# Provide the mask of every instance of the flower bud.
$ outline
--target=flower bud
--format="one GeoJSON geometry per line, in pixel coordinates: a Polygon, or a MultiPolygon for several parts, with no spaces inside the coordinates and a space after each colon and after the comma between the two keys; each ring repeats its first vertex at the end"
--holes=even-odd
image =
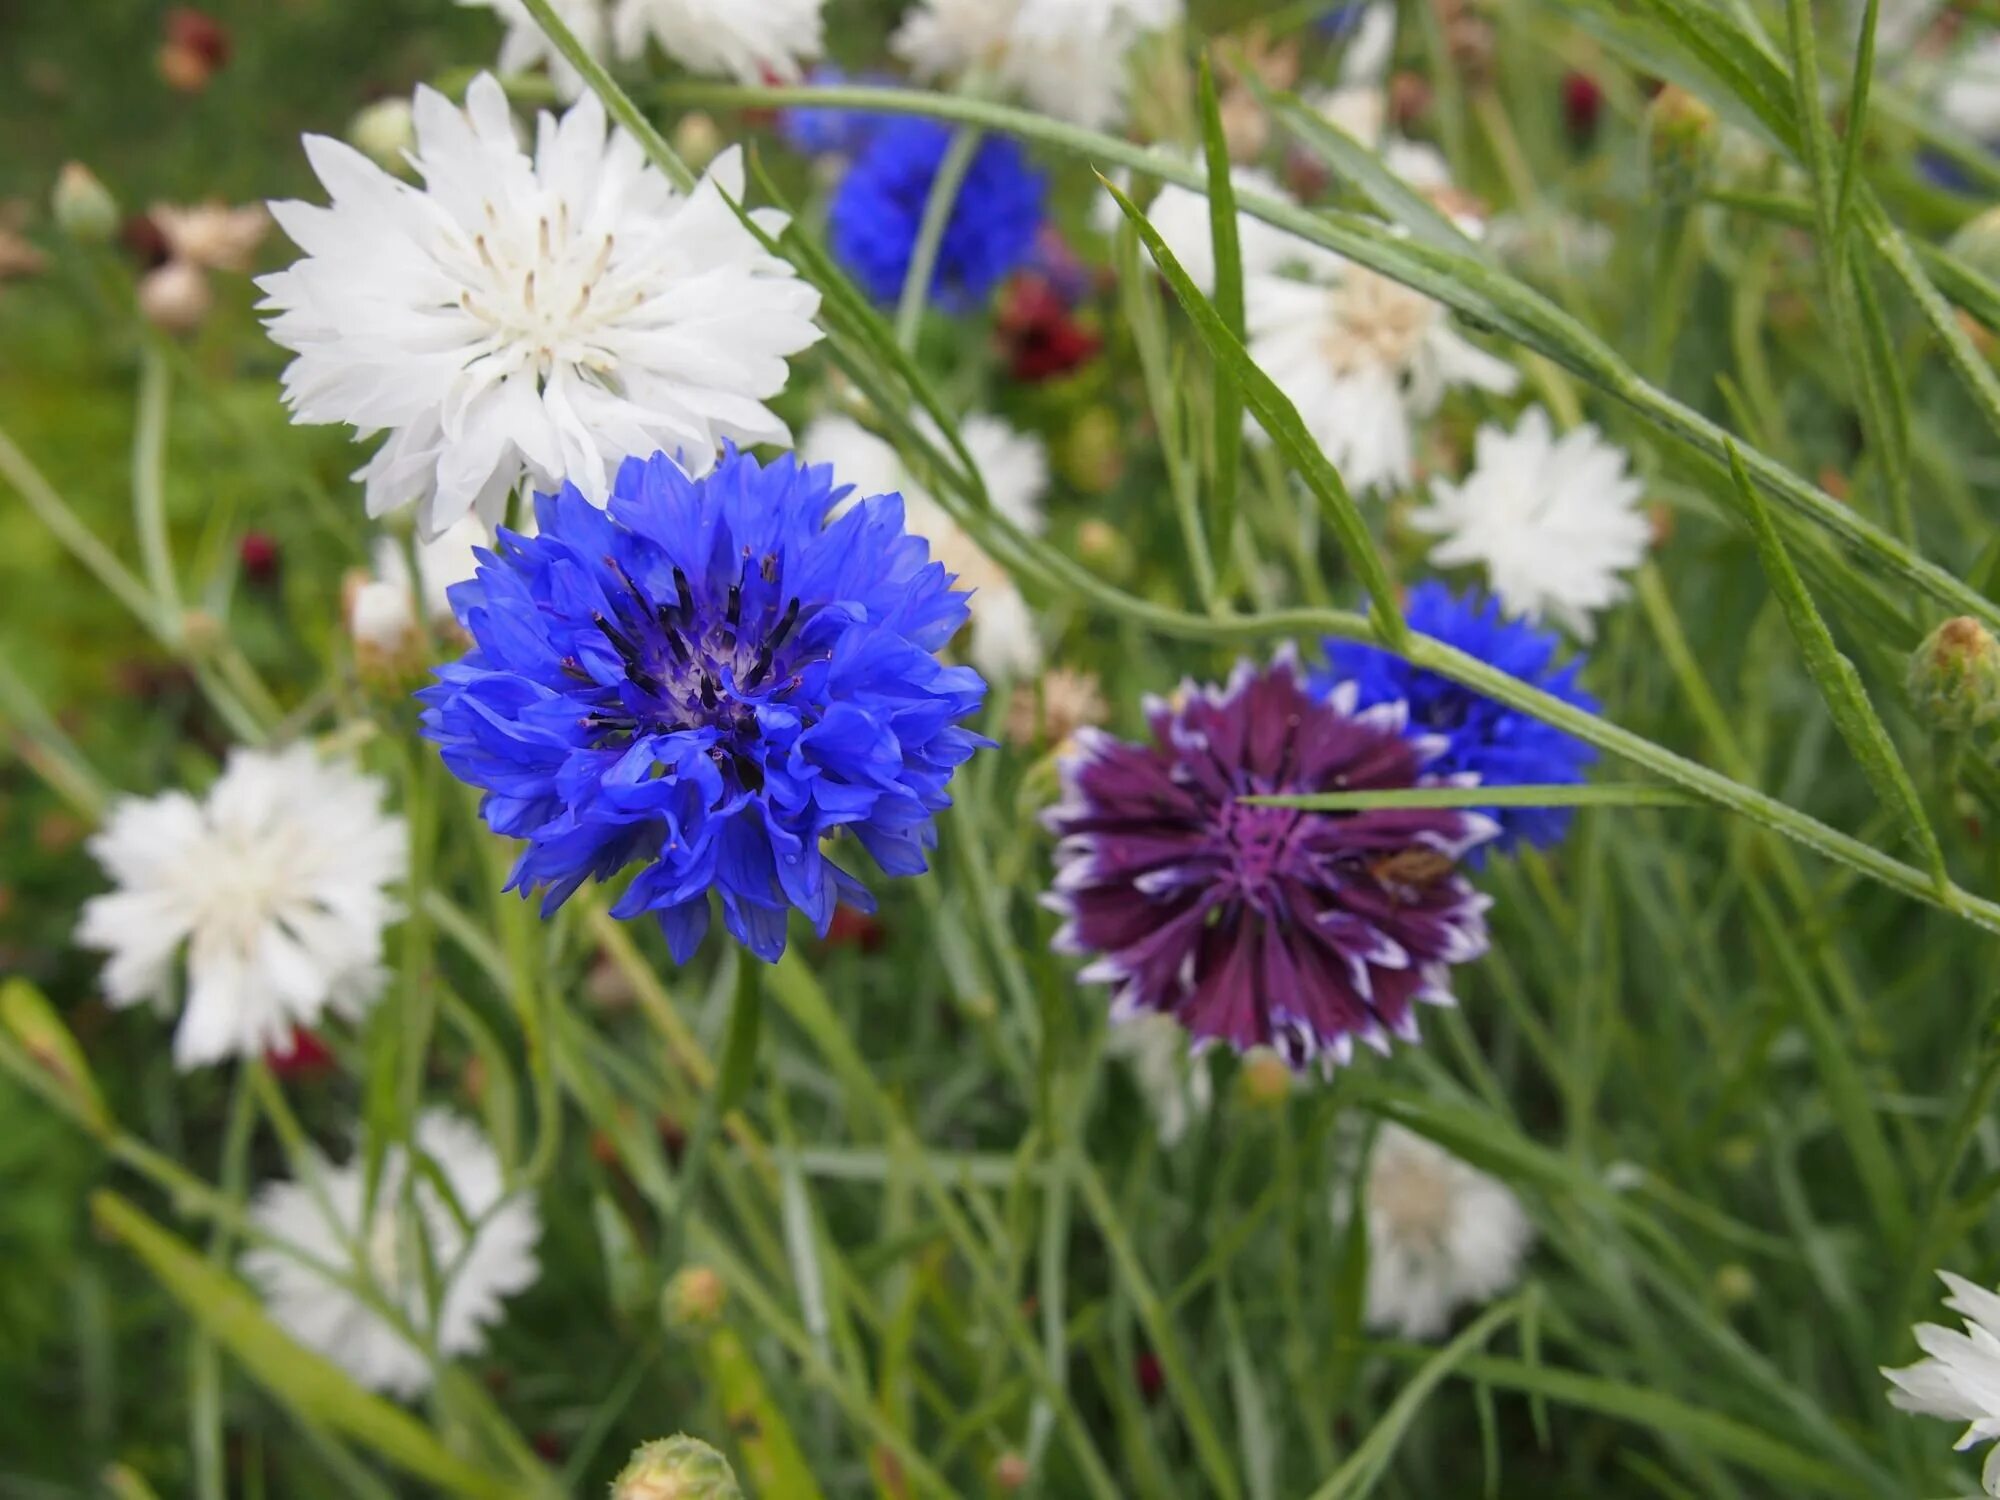
{"type": "Polygon", "coordinates": [[[742,1490],[729,1464],[715,1448],[690,1436],[678,1435],[672,1438],[646,1443],[639,1448],[612,1483],[611,1500],[742,1500],[742,1490]]]}
{"type": "Polygon", "coordinates": [[[684,1268],[671,1279],[663,1293],[662,1306],[668,1326],[680,1331],[702,1330],[714,1325],[721,1317],[727,1301],[727,1288],[719,1274],[709,1267],[696,1265],[684,1268]]]}
{"type": "Polygon", "coordinates": [[[213,296],[206,277],[199,268],[182,261],[170,261],[142,276],[137,289],[138,307],[143,316],[156,327],[169,334],[184,335],[196,330],[212,310],[213,296]]]}
{"type": "Polygon", "coordinates": [[[354,147],[386,170],[407,175],[409,168],[406,153],[414,149],[416,142],[412,104],[408,98],[398,96],[385,98],[365,106],[354,115],[347,128],[347,139],[354,147]]]}
{"type": "Polygon", "coordinates": [[[714,118],[703,111],[691,111],[681,116],[674,129],[672,139],[673,148],[691,172],[700,173],[718,156],[727,143],[714,118]]]}
{"type": "Polygon", "coordinates": [[[1023,1489],[1032,1477],[1032,1470],[1026,1458],[1017,1452],[1010,1451],[998,1456],[993,1467],[993,1478],[995,1486],[1003,1492],[1012,1493],[1023,1489]]]}
{"type": "Polygon", "coordinates": [[[1742,1306],[1754,1300],[1759,1289],[1755,1274],[1742,1264],[1730,1263],[1719,1268],[1714,1275],[1714,1290],[1719,1301],[1728,1307],[1742,1306]]]}
{"type": "Polygon", "coordinates": [[[1968,616],[1945,620],[1914,652],[1908,666],[1907,688],[1913,707],[1933,728],[1944,732],[1961,733],[1984,727],[2000,716],[2000,645],[1983,625],[1968,616]]]}
{"type": "Polygon", "coordinates": [[[1676,85],[1668,85],[1651,101],[1646,114],[1646,140],[1654,190],[1668,199],[1685,199],[1693,194],[1713,167],[1718,149],[1718,120],[1714,110],[1702,100],[1676,85]]]}
{"type": "Polygon", "coordinates": [[[1571,69],[1562,79],[1562,104],[1565,124],[1572,138],[1580,142],[1586,142],[1595,136],[1601,120],[1604,98],[1603,88],[1590,73],[1571,69]]]}
{"type": "Polygon", "coordinates": [[[71,239],[80,243],[99,244],[108,242],[117,231],[120,221],[119,208],[114,198],[97,177],[83,164],[72,161],[61,167],[52,196],[52,212],[57,226],[71,239]]]}
{"type": "Polygon", "coordinates": [[[1125,460],[1122,434],[1117,416],[1108,406],[1094,405],[1078,414],[1062,442],[1057,461],[1064,477],[1077,488],[1089,494],[1103,494],[1115,487],[1124,472],[1125,460]]]}
{"type": "Polygon", "coordinates": [[[1947,247],[1951,253],[1987,277],[2000,277],[2000,204],[1986,209],[1960,227],[1950,238],[1947,247]]]}
{"type": "Polygon", "coordinates": [[[1291,1093],[1294,1079],[1292,1070],[1277,1053],[1268,1049],[1259,1049],[1246,1058],[1241,1074],[1241,1086],[1245,1097],[1251,1104],[1263,1107],[1275,1107],[1284,1103],[1291,1093]]]}

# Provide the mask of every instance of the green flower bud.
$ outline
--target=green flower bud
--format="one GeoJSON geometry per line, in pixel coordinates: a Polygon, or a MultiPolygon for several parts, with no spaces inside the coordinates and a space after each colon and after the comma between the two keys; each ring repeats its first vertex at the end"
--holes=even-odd
{"type": "Polygon", "coordinates": [[[742,1500],[743,1492],[729,1464],[717,1450],[702,1441],[683,1435],[643,1444],[612,1483],[611,1500],[742,1500]]]}
{"type": "Polygon", "coordinates": [[[413,149],[416,143],[412,103],[406,97],[396,96],[382,99],[363,107],[350,122],[347,133],[350,144],[388,171],[408,175],[409,166],[405,153],[413,149]]]}
{"type": "Polygon", "coordinates": [[[1951,236],[1947,247],[1951,253],[1988,277],[2000,277],[2000,204],[1985,210],[1964,224],[1951,236]]]}
{"type": "Polygon", "coordinates": [[[1983,625],[1968,616],[1943,621],[1914,652],[1908,666],[1907,688],[1913,707],[1931,726],[1940,731],[1960,733],[1978,729],[2000,717],[2000,645],[1983,625]]]}
{"type": "Polygon", "coordinates": [[[1680,88],[1669,84],[1651,101],[1646,113],[1646,142],[1653,186],[1659,195],[1670,200],[1684,200],[1696,192],[1713,167],[1718,152],[1719,124],[1714,110],[1702,100],[1680,88]]]}
{"type": "Polygon", "coordinates": [[[80,163],[72,161],[64,165],[58,176],[52,196],[52,214],[59,228],[70,238],[81,243],[101,244],[111,240],[119,225],[119,208],[113,196],[90,170],[80,163]]]}
{"type": "Polygon", "coordinates": [[[689,1332],[710,1329],[720,1320],[727,1300],[727,1288],[720,1275],[711,1268],[697,1265],[684,1268],[671,1279],[663,1293],[662,1308],[668,1326],[678,1331],[689,1332]]]}

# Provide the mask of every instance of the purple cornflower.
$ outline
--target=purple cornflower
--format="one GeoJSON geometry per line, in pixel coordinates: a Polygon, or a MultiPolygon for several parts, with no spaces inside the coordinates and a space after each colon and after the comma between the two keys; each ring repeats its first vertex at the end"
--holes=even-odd
{"type": "Polygon", "coordinates": [[[626,461],[604,512],[573,488],[536,498],[537,537],[503,531],[474,579],[451,588],[452,605],[475,647],[423,693],[425,729],[455,776],[486,791],[481,812],[494,831],[526,841],[509,888],[545,890],[545,914],[585,883],[640,866],[612,914],[657,916],[677,962],[690,958],[706,933],[715,892],[730,934],[768,962],[784,951],[788,910],[798,908],[824,937],[838,901],[872,911],[868,890],[829,858],[822,841],[845,830],[891,876],[921,872],[951,775],[985,741],[960,724],[980,708],[986,685],[973,669],[941,665],[935,655],[967,619],[967,597],[905,526],[900,496],[861,498],[830,523],[827,513],[845,494],[828,467],[804,468],[788,455],[766,467],[731,449],[705,479],[689,479],[663,455],[626,461]]]}
{"type": "Polygon", "coordinates": [[[1274,1048],[1296,1068],[1347,1062],[1357,1040],[1386,1052],[1391,1035],[1414,1041],[1416,1003],[1450,1004],[1449,968],[1485,952],[1487,900],[1456,871],[1460,855],[1492,836],[1496,825],[1478,812],[1427,809],[1314,812],[1246,805],[1244,796],[1397,789],[1460,780],[1424,774],[1443,742],[1405,735],[1406,714],[1400,702],[1354,712],[1343,699],[1315,700],[1288,654],[1264,672],[1241,664],[1225,689],[1184,687],[1174,703],[1148,703],[1153,743],[1131,744],[1088,730],[1063,770],[1066,796],[1045,820],[1059,838],[1052,905],[1066,916],[1057,947],[1097,955],[1082,977],[1112,985],[1114,1016],[1153,1010],[1172,1015],[1202,1044],[1274,1048]]]}

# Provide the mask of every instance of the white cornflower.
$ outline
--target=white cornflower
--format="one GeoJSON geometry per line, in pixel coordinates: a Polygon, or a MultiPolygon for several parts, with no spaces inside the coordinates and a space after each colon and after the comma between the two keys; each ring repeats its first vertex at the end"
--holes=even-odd
{"type": "MultiPolygon", "coordinates": [[[[812,464],[832,464],[837,484],[854,485],[856,497],[898,492],[904,499],[907,529],[930,542],[932,556],[958,577],[958,587],[972,591],[969,660],[994,681],[1027,678],[1039,669],[1043,654],[1033,614],[1011,577],[983,551],[911,474],[892,445],[845,417],[833,416],[816,420],[803,436],[800,453],[812,464]]],[[[1045,524],[1040,504],[1048,484],[1048,459],[1041,444],[994,417],[974,414],[959,425],[961,435],[997,512],[1027,532],[1039,534],[1045,524]]]]}
{"type": "Polygon", "coordinates": [[[1246,285],[1246,307],[1251,357],[1296,405],[1310,433],[1356,493],[1406,485],[1414,474],[1414,423],[1434,412],[1449,388],[1468,386],[1503,394],[1514,389],[1518,376],[1511,366],[1474,346],[1457,331],[1446,308],[1427,296],[1359,264],[1327,253],[1312,263],[1322,279],[1309,281],[1279,276],[1255,276],[1246,285]]]}
{"type": "MultiPolygon", "coordinates": [[[[572,64],[559,53],[520,0],[458,0],[462,6],[491,10],[506,27],[495,66],[503,74],[524,73],[546,63],[550,80],[560,97],[573,101],[585,91],[582,78],[572,64]]],[[[552,9],[592,58],[604,60],[609,32],[604,0],[552,0],[552,9]]]]}
{"type": "Polygon", "coordinates": [[[2000,31],[1983,35],[1946,65],[1943,85],[1936,105],[1948,123],[1983,143],[2000,137],[2000,31]]]}
{"type": "MultiPolygon", "coordinates": [[[[363,436],[387,429],[387,440],[360,473],[372,516],[418,501],[420,531],[434,537],[472,510],[493,524],[523,479],[550,490],[566,479],[601,506],[623,457],[664,450],[697,474],[707,471],[722,441],[788,443],[786,427],[762,404],[787,382],[786,358],[815,342],[818,294],[760,245],[726,202],[744,193],[741,152],[724,152],[690,196],[678,195],[625,131],[610,132],[596,96],[586,96],[560,119],[542,114],[534,156],[521,151],[501,86],[486,74],[472,82],[465,111],[428,88],[416,93],[417,163],[425,188],[397,181],[348,145],[308,136],[305,148],[332,201],[330,208],[279,202],[272,210],[306,257],[262,281],[273,339],[298,353],[283,381],[296,421],[352,423],[363,436]]],[[[763,209],[755,221],[774,232],[785,217],[763,209]]]]}
{"type": "MultiPolygon", "coordinates": [[[[1369,1158],[1364,1193],[1369,1253],[1365,1296],[1367,1326],[1422,1341],[1442,1335],[1457,1308],[1486,1302],[1515,1283],[1533,1237],[1532,1226],[1512,1190],[1402,1126],[1385,1123],[1378,1132],[1369,1158]]],[[[1336,1219],[1345,1219],[1345,1205],[1336,1194],[1336,1219]]]]}
{"type": "Polygon", "coordinates": [[[1364,8],[1347,41],[1340,61],[1339,76],[1343,84],[1379,82],[1387,76],[1394,54],[1397,24],[1396,7],[1392,0],[1375,0],[1364,8]]]}
{"type": "Polygon", "coordinates": [[[1482,564],[1493,592],[1511,615],[1554,619],[1584,641],[1593,635],[1593,614],[1626,597],[1624,574],[1642,562],[1651,541],[1651,523],[1640,507],[1644,485],[1627,471],[1628,457],[1587,424],[1557,439],[1546,412],[1537,406],[1526,411],[1512,434],[1492,424],[1478,430],[1473,471],[1462,483],[1433,482],[1430,506],[1411,514],[1412,525],[1443,537],[1429,555],[1439,568],[1482,564]]]}
{"type": "Polygon", "coordinates": [[[357,644],[393,654],[407,643],[421,623],[444,624],[454,619],[448,589],[475,576],[478,566],[474,550],[492,545],[491,534],[477,516],[464,516],[433,541],[415,542],[416,576],[414,582],[405,548],[395,536],[378,536],[372,555],[372,577],[355,591],[348,605],[349,633],[357,644]]]}
{"type": "MultiPolygon", "coordinates": [[[[259,1190],[249,1210],[256,1227],[322,1263],[353,1272],[408,1323],[410,1331],[447,1359],[477,1354],[485,1347],[488,1327],[501,1320],[503,1299],[531,1286],[538,1273],[539,1216],[532,1196],[507,1193],[498,1156],[477,1127],[446,1110],[430,1109],[415,1122],[414,1145],[424,1166],[412,1173],[409,1152],[399,1143],[386,1151],[372,1209],[365,1202],[367,1172],[360,1153],[343,1168],[321,1163],[309,1182],[274,1181],[259,1190]]],[[[428,1388],[435,1373],[421,1346],[375,1305],[273,1246],[260,1246],[243,1256],[243,1271],[261,1290],[273,1320],[296,1340],[333,1361],[367,1388],[410,1399],[428,1388]]]]}
{"type": "Polygon", "coordinates": [[[923,0],[906,17],[892,40],[892,49],[925,81],[980,70],[1040,111],[1093,129],[1117,124],[1124,114],[1127,88],[1127,53],[1140,38],[1176,24],[1182,13],[1181,0],[923,0]]]}
{"type": "MultiPolygon", "coordinates": [[[[1213,295],[1216,270],[1209,199],[1206,193],[1165,181],[1142,211],[1200,291],[1213,295]]],[[[1239,210],[1236,227],[1244,278],[1273,274],[1289,265],[1309,265],[1329,255],[1320,247],[1239,210]]],[[[1296,200],[1273,176],[1255,167],[1234,167],[1229,177],[1236,195],[1256,195],[1290,205],[1296,200]]],[[[1101,193],[1095,211],[1095,226],[1110,236],[1125,222],[1123,212],[1109,193],[1101,193]]],[[[1199,153],[1176,153],[1172,159],[1207,174],[1205,158],[1199,153]]],[[[1130,174],[1120,186],[1130,194],[1130,174]]]]}
{"type": "Polygon", "coordinates": [[[296,1029],[314,1027],[325,1012],[357,1018],[381,991],[382,930],[398,913],[386,889],[405,875],[406,827],[383,810],[384,784],[344,763],[323,761],[309,745],[272,753],[238,749],[204,800],[179,791],[119,802],[89,846],[118,888],[85,903],[76,936],[82,946],[105,953],[104,988],[109,1002],[121,1007],[172,997],[185,948],[185,978],[173,1056],[183,1070],[233,1056],[253,1057],[289,1048],[296,1029]]]}
{"type": "MultiPolygon", "coordinates": [[[[1893,1406],[1912,1413],[1970,1423],[1955,1445],[1960,1450],[2000,1439],[2000,1296],[1946,1270],[1938,1273],[1953,1294],[1944,1304],[1964,1318],[1964,1333],[1928,1322],[1915,1327],[1915,1338],[1927,1357],[1909,1367],[1881,1371],[1895,1387],[1888,1396],[1893,1406]]],[[[1990,1449],[1982,1471],[1984,1493],[2000,1497],[2000,1448],[1990,1449]]]]}
{"type": "Polygon", "coordinates": [[[643,55],[649,37],[671,57],[695,73],[733,76],[743,82],[798,81],[804,64],[820,56],[824,46],[823,0],[616,0],[612,18],[613,39],[621,55],[629,59],[643,55]]]}
{"type": "Polygon", "coordinates": [[[1205,1059],[1192,1055],[1187,1031],[1171,1017],[1157,1012],[1139,1012],[1126,1019],[1114,1021],[1107,1034],[1106,1053],[1125,1062],[1152,1116],[1160,1146],[1170,1149],[1177,1144],[1195,1119],[1207,1115],[1213,1104],[1213,1084],[1205,1059]]]}

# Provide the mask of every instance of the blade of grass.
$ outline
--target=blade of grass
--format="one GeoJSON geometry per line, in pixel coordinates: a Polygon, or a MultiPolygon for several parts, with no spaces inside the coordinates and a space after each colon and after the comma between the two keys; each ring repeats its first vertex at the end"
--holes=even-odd
{"type": "Polygon", "coordinates": [[[1566,807],[1616,806],[1621,807],[1662,807],[1695,805],[1697,798],[1673,788],[1633,783],[1629,784],[1463,787],[1437,786],[1375,791],[1246,796],[1240,799],[1244,804],[1321,811],[1361,811],[1394,808],[1566,807]]]}
{"type": "MultiPolygon", "coordinates": [[[[1214,304],[1225,330],[1241,343],[1245,338],[1244,270],[1228,143],[1223,128],[1210,60],[1205,53],[1200,62],[1199,83],[1213,258],[1215,267],[1214,304]]],[[[1214,519],[1211,546],[1225,560],[1231,556],[1239,495],[1243,425],[1243,395],[1236,377],[1218,361],[1213,363],[1214,391],[1212,422],[1212,508],[1214,519]]]]}

